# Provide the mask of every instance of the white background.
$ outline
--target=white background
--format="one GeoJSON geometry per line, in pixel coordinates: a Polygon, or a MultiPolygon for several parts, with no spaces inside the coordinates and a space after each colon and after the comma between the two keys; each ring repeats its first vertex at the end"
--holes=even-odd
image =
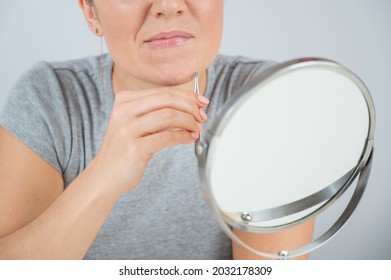
{"type": "MultiPolygon", "coordinates": [[[[358,75],[368,87],[373,97],[377,111],[376,152],[368,188],[359,207],[342,231],[331,241],[311,255],[311,259],[391,259],[391,222],[389,201],[391,197],[391,96],[391,0],[298,0],[294,1],[278,0],[227,0],[226,5],[225,31],[221,52],[227,54],[240,54],[253,57],[281,61],[304,56],[319,56],[335,60],[345,65],[358,75]]],[[[100,52],[100,42],[87,28],[76,0],[40,0],[30,1],[15,0],[0,2],[0,107],[4,102],[8,91],[19,75],[38,60],[62,60],[82,57],[100,52]]],[[[319,227],[323,226],[321,221],[319,227]]]]}

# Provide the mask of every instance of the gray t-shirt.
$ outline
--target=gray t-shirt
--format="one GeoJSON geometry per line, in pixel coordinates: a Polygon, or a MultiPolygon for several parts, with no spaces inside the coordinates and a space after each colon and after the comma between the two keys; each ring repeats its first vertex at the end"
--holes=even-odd
{"type": "MultiPolygon", "coordinates": [[[[150,162],[140,183],[134,190],[123,195],[117,202],[84,259],[232,259],[231,242],[220,229],[205,202],[200,187],[197,162],[194,152],[194,143],[168,148],[155,154],[150,162]]],[[[0,117],[0,124],[20,139],[62,174],[65,188],[84,170],[100,149],[114,101],[111,78],[113,63],[109,55],[105,55],[101,66],[99,57],[90,57],[78,60],[52,63],[40,62],[22,76],[12,89],[0,117]]],[[[206,110],[208,119],[203,128],[209,128],[222,106],[239,87],[272,64],[267,62],[240,57],[231,57],[219,55],[208,70],[208,77],[205,95],[211,100],[206,110]]]]}

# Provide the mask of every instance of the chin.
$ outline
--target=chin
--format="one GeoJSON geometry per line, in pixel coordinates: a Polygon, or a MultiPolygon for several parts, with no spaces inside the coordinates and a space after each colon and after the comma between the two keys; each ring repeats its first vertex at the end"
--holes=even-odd
{"type": "Polygon", "coordinates": [[[203,56],[202,58],[193,56],[189,56],[189,52],[185,52],[185,55],[181,52],[172,53],[168,53],[164,56],[148,60],[146,64],[148,68],[144,68],[144,72],[151,74],[156,84],[164,86],[175,86],[185,84],[190,82],[193,80],[195,72],[200,71],[197,69],[203,69],[201,61],[203,61],[203,56]]]}
{"type": "Polygon", "coordinates": [[[194,76],[194,73],[191,74],[186,76],[180,77],[179,76],[173,77],[163,77],[160,79],[159,80],[158,84],[162,86],[168,86],[170,87],[182,85],[188,83],[192,81],[194,76]]]}
{"type": "Polygon", "coordinates": [[[197,70],[190,70],[194,67],[189,67],[188,66],[186,70],[180,70],[178,71],[177,69],[184,69],[179,67],[174,70],[173,71],[171,67],[171,70],[163,70],[156,75],[157,79],[156,80],[156,84],[163,86],[176,86],[184,84],[191,82],[194,78],[194,74],[197,70]]]}

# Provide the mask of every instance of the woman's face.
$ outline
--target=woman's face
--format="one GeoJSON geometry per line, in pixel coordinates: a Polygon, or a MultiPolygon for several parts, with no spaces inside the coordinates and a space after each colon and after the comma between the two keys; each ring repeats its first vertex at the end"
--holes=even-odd
{"type": "Polygon", "coordinates": [[[95,11],[97,15],[97,24],[105,38],[108,49],[115,63],[120,79],[131,80],[140,84],[151,84],[167,86],[179,85],[190,81],[195,72],[203,72],[212,63],[219,49],[222,35],[223,9],[223,0],[94,0],[95,11]]]}

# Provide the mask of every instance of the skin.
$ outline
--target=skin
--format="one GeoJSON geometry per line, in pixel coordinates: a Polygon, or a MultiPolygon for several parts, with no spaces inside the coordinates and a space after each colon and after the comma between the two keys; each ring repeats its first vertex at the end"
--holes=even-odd
{"type": "MultiPolygon", "coordinates": [[[[79,4],[92,32],[98,36],[104,36],[114,63],[112,78],[115,100],[108,128],[100,151],[83,172],[64,190],[62,175],[48,163],[5,129],[0,127],[0,241],[0,259],[82,259],[88,250],[100,229],[119,197],[137,186],[151,157],[158,151],[170,146],[192,143],[198,139],[202,123],[208,118],[203,110],[209,101],[202,97],[206,84],[206,69],[211,64],[219,49],[222,34],[223,0],[96,0],[92,3],[80,0],[79,4]],[[191,36],[185,43],[167,48],[152,48],[149,40],[158,34],[180,29],[191,36]],[[197,96],[193,93],[193,75],[196,71],[200,74],[201,95],[197,96]]],[[[311,239],[313,222],[281,233],[266,235],[241,234],[244,240],[268,250],[282,247],[288,249],[311,239]]],[[[257,258],[234,243],[234,257],[240,259],[257,258]]]]}

